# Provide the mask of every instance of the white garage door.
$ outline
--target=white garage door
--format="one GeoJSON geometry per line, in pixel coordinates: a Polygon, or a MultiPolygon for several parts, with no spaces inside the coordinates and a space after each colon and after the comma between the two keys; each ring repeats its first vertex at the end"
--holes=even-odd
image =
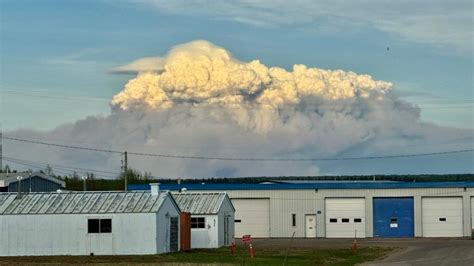
{"type": "Polygon", "coordinates": [[[353,237],[361,238],[365,238],[365,227],[366,223],[365,218],[365,198],[328,198],[325,200],[326,236],[328,238],[355,238],[353,237]]]}
{"type": "Polygon", "coordinates": [[[463,214],[462,197],[431,197],[422,199],[422,231],[424,237],[459,237],[463,236],[463,214]]]}
{"type": "Polygon", "coordinates": [[[235,237],[239,238],[243,235],[249,234],[253,237],[270,237],[270,206],[269,199],[231,199],[232,202],[235,208],[235,237]]]}
{"type": "Polygon", "coordinates": [[[471,218],[472,228],[474,231],[474,197],[472,197],[471,200],[471,218]]]}

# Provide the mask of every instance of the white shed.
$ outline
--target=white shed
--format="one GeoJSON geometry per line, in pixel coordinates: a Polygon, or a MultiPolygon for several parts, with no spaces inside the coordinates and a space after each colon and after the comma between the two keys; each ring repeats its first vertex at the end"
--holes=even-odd
{"type": "Polygon", "coordinates": [[[187,212],[191,214],[191,248],[216,248],[230,245],[231,241],[234,236],[234,216],[235,210],[227,194],[222,192],[209,192],[191,193],[187,192],[185,193],[174,193],[172,194],[182,212],[187,212]]]}
{"type": "Polygon", "coordinates": [[[94,192],[30,193],[18,195],[17,193],[0,193],[0,256],[61,255],[99,255],[156,254],[179,250],[179,208],[169,192],[150,191],[135,192],[94,192]]]}

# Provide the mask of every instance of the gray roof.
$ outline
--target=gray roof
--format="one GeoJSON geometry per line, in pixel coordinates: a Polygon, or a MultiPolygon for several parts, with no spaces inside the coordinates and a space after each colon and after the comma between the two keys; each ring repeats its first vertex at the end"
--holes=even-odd
{"type": "Polygon", "coordinates": [[[222,204],[226,198],[229,198],[225,192],[186,192],[184,193],[172,193],[172,195],[182,212],[188,212],[192,214],[217,214],[222,204]]]}
{"type": "Polygon", "coordinates": [[[24,193],[19,196],[17,193],[0,193],[0,215],[44,214],[88,214],[111,213],[152,213],[158,211],[169,193],[164,191],[155,196],[148,191],[132,192],[74,192],[24,193]]]}
{"type": "Polygon", "coordinates": [[[8,186],[10,183],[17,182],[17,177],[20,176],[24,179],[22,181],[29,178],[30,177],[37,177],[51,181],[59,184],[63,187],[65,187],[65,182],[56,178],[50,176],[40,172],[34,172],[30,174],[29,172],[22,172],[18,173],[0,173],[0,186],[8,186]]]}

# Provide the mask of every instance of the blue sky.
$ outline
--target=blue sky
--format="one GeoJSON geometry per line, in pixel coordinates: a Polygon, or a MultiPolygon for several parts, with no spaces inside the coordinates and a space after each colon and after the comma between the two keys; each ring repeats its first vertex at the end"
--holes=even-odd
{"type": "Polygon", "coordinates": [[[106,115],[110,113],[109,101],[132,76],[110,74],[108,70],[141,57],[162,55],[174,45],[198,39],[204,39],[230,50],[235,57],[245,61],[258,59],[267,65],[291,69],[293,64],[303,64],[314,67],[367,73],[377,79],[393,82],[397,91],[409,101],[421,105],[423,120],[442,125],[474,129],[473,92],[473,36],[472,17],[473,7],[471,1],[401,1],[394,4],[389,1],[331,1],[331,5],[324,1],[224,1],[216,3],[205,1],[113,1],[5,0],[0,2],[1,13],[0,116],[3,129],[9,130],[19,128],[47,129],[91,115],[106,115]]]}

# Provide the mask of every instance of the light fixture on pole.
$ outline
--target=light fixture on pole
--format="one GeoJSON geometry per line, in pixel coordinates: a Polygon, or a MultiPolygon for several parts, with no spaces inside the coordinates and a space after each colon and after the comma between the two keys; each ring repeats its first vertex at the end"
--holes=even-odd
{"type": "Polygon", "coordinates": [[[82,176],[81,178],[83,181],[83,191],[86,191],[86,184],[87,176],[82,176]]]}
{"type": "Polygon", "coordinates": [[[18,186],[18,193],[20,196],[21,192],[21,180],[24,178],[21,176],[17,176],[18,186]]]}

